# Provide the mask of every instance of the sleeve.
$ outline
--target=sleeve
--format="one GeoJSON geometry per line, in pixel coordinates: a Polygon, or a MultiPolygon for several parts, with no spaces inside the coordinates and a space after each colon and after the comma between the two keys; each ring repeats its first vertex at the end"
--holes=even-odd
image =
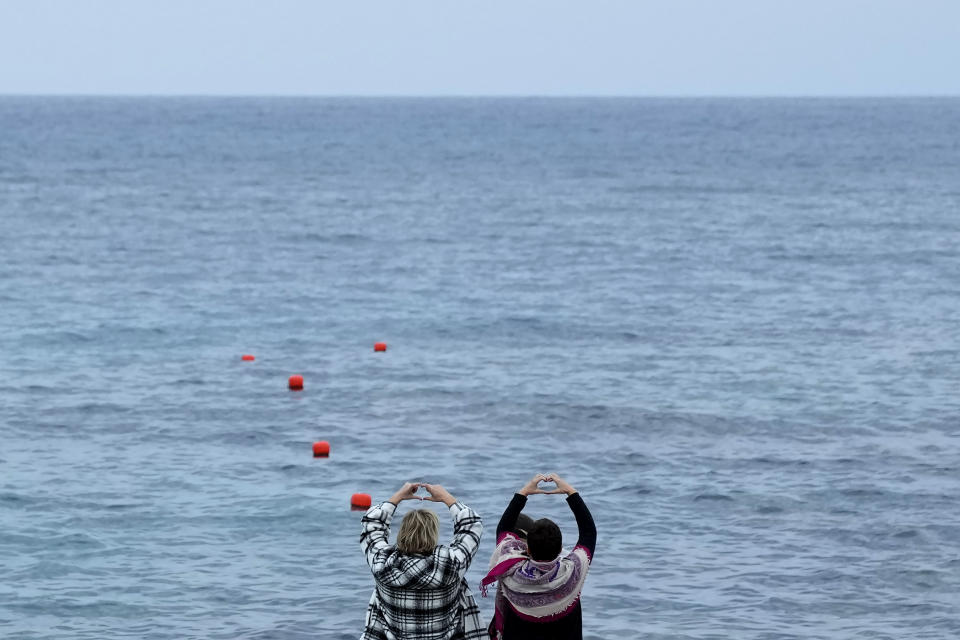
{"type": "Polygon", "coordinates": [[[372,507],[366,512],[361,521],[362,527],[360,539],[360,544],[369,565],[373,571],[378,560],[378,555],[387,550],[389,546],[388,540],[390,523],[397,506],[390,502],[385,502],[372,507]]]}
{"type": "Polygon", "coordinates": [[[453,540],[449,546],[449,556],[456,569],[458,575],[462,578],[465,574],[472,560],[478,549],[483,527],[481,517],[472,509],[458,502],[450,506],[450,511],[453,518],[454,530],[453,540]]]}
{"type": "Polygon", "coordinates": [[[578,537],[577,546],[585,548],[588,551],[591,561],[594,554],[597,533],[594,521],[590,512],[583,501],[579,493],[574,493],[567,498],[567,502],[574,514],[578,527],[578,537]]]}
{"type": "Polygon", "coordinates": [[[521,494],[517,493],[513,497],[503,514],[497,526],[497,539],[498,543],[503,533],[512,532],[516,525],[517,519],[521,512],[527,501],[527,497],[521,494]]]}

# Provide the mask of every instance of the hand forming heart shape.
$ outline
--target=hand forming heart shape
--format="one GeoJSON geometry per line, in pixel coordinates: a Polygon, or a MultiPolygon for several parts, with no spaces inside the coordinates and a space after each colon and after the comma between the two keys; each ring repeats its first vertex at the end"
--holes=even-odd
{"type": "Polygon", "coordinates": [[[550,474],[538,474],[531,479],[519,492],[523,495],[540,494],[570,494],[576,491],[559,476],[554,473],[550,474]],[[557,485],[553,488],[541,487],[542,484],[552,484],[557,485]]]}

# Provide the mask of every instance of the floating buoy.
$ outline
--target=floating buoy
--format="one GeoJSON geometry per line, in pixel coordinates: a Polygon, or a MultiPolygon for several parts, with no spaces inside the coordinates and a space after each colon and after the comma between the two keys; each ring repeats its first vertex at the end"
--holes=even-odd
{"type": "Polygon", "coordinates": [[[253,361],[255,360],[255,356],[250,354],[244,354],[241,359],[244,361],[253,361]]]}
{"type": "Polygon", "coordinates": [[[369,509],[372,503],[371,495],[363,493],[354,493],[351,498],[351,510],[364,510],[369,509]]]}
{"type": "Polygon", "coordinates": [[[385,352],[387,349],[387,343],[383,342],[376,342],[374,345],[374,351],[377,352],[385,352]]]}
{"type": "Polygon", "coordinates": [[[330,446],[329,442],[325,441],[319,441],[314,443],[312,448],[313,452],[313,456],[316,458],[325,457],[329,457],[330,451],[330,446]]]}
{"type": "Polygon", "coordinates": [[[303,375],[293,375],[289,377],[288,384],[290,390],[303,390],[303,375]]]}

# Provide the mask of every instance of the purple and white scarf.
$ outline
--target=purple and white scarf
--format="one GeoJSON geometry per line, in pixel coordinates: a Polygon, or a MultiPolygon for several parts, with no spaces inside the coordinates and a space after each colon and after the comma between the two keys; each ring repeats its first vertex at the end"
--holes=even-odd
{"type": "Polygon", "coordinates": [[[488,586],[494,582],[499,582],[496,602],[495,629],[502,632],[503,605],[507,605],[521,618],[539,622],[546,622],[560,618],[567,614],[579,599],[591,558],[587,548],[577,546],[568,554],[561,553],[556,559],[546,562],[533,561],[529,556],[526,542],[511,533],[504,533],[499,540],[490,562],[490,570],[481,583],[481,594],[486,596],[488,586]]]}

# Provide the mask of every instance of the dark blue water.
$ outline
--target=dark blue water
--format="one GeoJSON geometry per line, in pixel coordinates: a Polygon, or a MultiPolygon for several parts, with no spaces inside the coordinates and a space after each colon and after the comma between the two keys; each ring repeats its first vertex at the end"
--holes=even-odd
{"type": "MultiPolygon", "coordinates": [[[[1,98],[0,120],[0,636],[21,639],[357,638],[372,584],[358,547],[359,517],[347,504],[355,490],[385,500],[405,479],[441,482],[485,517],[488,531],[468,580],[478,584],[492,549],[494,526],[511,494],[535,471],[563,473],[580,490],[599,524],[598,552],[583,598],[585,638],[955,638],[960,625],[960,100],[394,100],[1,98]],[[312,460],[310,443],[329,439],[332,458],[312,460]],[[286,378],[303,373],[306,391],[289,393],[286,378]],[[390,343],[386,354],[372,352],[377,339],[390,343]]],[[[559,497],[534,496],[528,511],[560,520],[569,544],[576,530],[559,497]]]]}

